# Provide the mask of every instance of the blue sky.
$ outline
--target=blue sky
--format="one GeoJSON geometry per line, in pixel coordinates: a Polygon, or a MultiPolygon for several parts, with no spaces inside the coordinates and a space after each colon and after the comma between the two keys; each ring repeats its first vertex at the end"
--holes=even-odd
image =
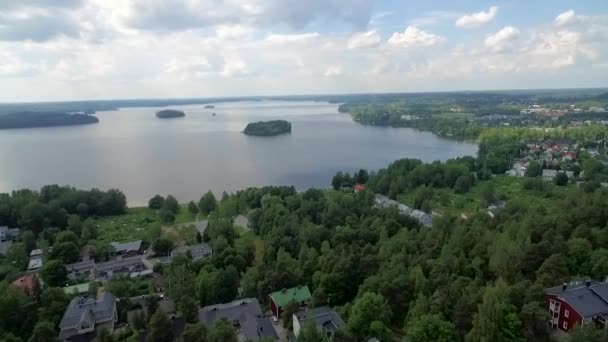
{"type": "Polygon", "coordinates": [[[0,3],[0,102],[20,101],[175,97],[190,97],[367,92],[391,92],[539,88],[606,87],[608,78],[608,1],[593,0],[585,1],[420,1],[356,0],[174,0],[20,0],[0,3]]]}

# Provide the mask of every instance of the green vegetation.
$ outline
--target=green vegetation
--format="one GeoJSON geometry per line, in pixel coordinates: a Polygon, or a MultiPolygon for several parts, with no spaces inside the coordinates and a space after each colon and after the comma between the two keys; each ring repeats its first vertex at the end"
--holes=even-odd
{"type": "Polygon", "coordinates": [[[54,112],[19,112],[0,116],[0,129],[32,128],[39,127],[69,126],[76,125],[81,125],[98,123],[99,119],[95,116],[83,114],[73,114],[54,112]]]}
{"type": "Polygon", "coordinates": [[[174,118],[178,118],[185,117],[185,113],[183,111],[168,109],[163,110],[159,111],[156,113],[156,117],[161,119],[174,118]]]}
{"type": "Polygon", "coordinates": [[[264,121],[249,123],[244,130],[243,133],[247,135],[262,136],[273,136],[292,132],[291,131],[291,123],[287,121],[283,120],[272,120],[270,121],[264,121]]]}

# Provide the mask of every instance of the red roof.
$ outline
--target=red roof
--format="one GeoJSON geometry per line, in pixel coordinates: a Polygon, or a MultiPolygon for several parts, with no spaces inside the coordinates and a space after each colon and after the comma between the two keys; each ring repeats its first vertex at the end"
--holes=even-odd
{"type": "Polygon", "coordinates": [[[355,192],[359,192],[365,190],[366,188],[366,186],[361,184],[355,184],[354,187],[355,192]]]}
{"type": "Polygon", "coordinates": [[[29,294],[31,295],[35,295],[37,291],[38,287],[38,281],[35,275],[31,274],[30,275],[26,275],[19,278],[12,282],[11,285],[13,287],[20,288],[24,290],[29,294]]]}

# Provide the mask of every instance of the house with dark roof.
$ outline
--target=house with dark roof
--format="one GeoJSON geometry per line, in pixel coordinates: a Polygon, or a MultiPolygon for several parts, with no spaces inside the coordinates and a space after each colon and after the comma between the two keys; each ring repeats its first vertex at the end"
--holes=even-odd
{"type": "Polygon", "coordinates": [[[195,245],[185,246],[181,246],[176,248],[172,250],[170,254],[172,258],[179,254],[190,254],[193,260],[196,260],[212,256],[212,250],[211,246],[206,243],[201,243],[195,245]]]}
{"type": "Polygon", "coordinates": [[[566,332],[570,330],[577,324],[581,325],[594,324],[598,327],[605,327],[608,320],[608,282],[599,282],[588,280],[584,282],[575,281],[550,288],[545,290],[545,300],[549,313],[549,326],[553,329],[560,329],[566,332]]]}
{"type": "Polygon", "coordinates": [[[225,319],[232,323],[237,332],[240,341],[256,341],[264,338],[274,340],[279,340],[269,318],[264,316],[257,298],[244,298],[229,303],[207,306],[199,310],[198,318],[201,323],[209,327],[213,325],[216,320],[225,319]]]}
{"type": "Polygon", "coordinates": [[[81,261],[74,263],[65,265],[66,271],[67,269],[69,279],[74,280],[83,278],[88,279],[95,279],[96,275],[96,265],[94,259],[89,259],[81,261]]]}
{"type": "Polygon", "coordinates": [[[60,329],[59,339],[64,342],[71,341],[93,341],[100,330],[105,329],[111,333],[114,331],[114,326],[118,319],[117,313],[116,300],[115,296],[106,292],[97,298],[91,297],[76,297],[71,300],[65,312],[59,325],[60,329]]]}
{"type": "Polygon", "coordinates": [[[135,256],[139,254],[142,254],[143,250],[142,245],[142,240],[138,240],[136,241],[132,241],[124,243],[112,242],[110,244],[113,248],[117,255],[128,257],[135,256]]]}
{"type": "Polygon", "coordinates": [[[124,258],[120,256],[108,261],[95,264],[96,275],[96,279],[103,282],[108,281],[114,277],[119,276],[130,276],[131,273],[138,272],[146,270],[146,267],[142,260],[141,256],[130,257],[124,258]]]}
{"type": "Polygon", "coordinates": [[[300,307],[304,308],[307,307],[310,300],[312,296],[309,290],[308,286],[299,286],[288,289],[283,289],[270,294],[269,297],[271,311],[272,311],[274,316],[279,319],[286,306],[293,302],[297,303],[300,307]]]}
{"type": "Polygon", "coordinates": [[[308,324],[314,324],[319,332],[320,332],[326,337],[327,341],[330,341],[334,335],[345,323],[341,317],[332,309],[326,306],[300,311],[293,315],[293,331],[296,338],[299,336],[301,330],[308,324]]]}
{"type": "Polygon", "coordinates": [[[28,274],[18,278],[12,282],[10,286],[14,288],[18,288],[22,290],[31,297],[35,297],[39,294],[40,284],[36,275],[34,274],[28,274]]]}

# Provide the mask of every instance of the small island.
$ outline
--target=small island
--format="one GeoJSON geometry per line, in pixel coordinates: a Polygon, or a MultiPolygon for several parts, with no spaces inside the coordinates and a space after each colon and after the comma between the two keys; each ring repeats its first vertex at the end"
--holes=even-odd
{"type": "Polygon", "coordinates": [[[213,105],[205,105],[204,108],[207,109],[211,109],[216,107],[213,105]]]}
{"type": "Polygon", "coordinates": [[[45,127],[68,126],[91,124],[100,122],[98,118],[94,116],[85,114],[73,114],[62,112],[21,112],[2,115],[0,115],[0,129],[9,129],[28,128],[45,127]]]}
{"type": "Polygon", "coordinates": [[[243,133],[247,135],[260,136],[274,136],[291,132],[291,123],[287,121],[283,120],[274,120],[270,121],[264,121],[249,123],[244,130],[243,133]]]}
{"type": "Polygon", "coordinates": [[[185,117],[185,113],[183,111],[168,109],[164,110],[161,110],[156,113],[156,117],[162,119],[174,118],[178,118],[185,117]]]}

